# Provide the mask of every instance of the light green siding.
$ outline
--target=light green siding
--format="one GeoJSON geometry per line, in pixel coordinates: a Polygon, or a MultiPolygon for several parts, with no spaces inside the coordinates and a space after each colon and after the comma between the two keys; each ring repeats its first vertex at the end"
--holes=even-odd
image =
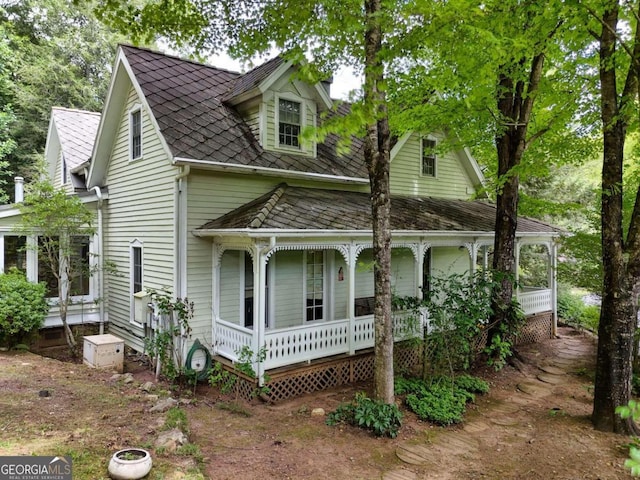
{"type": "Polygon", "coordinates": [[[335,254],[335,272],[334,274],[336,278],[334,296],[334,319],[338,320],[348,318],[348,281],[349,281],[347,265],[342,255],[337,252],[335,254]],[[342,268],[343,275],[342,280],[338,279],[340,268],[342,268]]]}
{"type": "Polygon", "coordinates": [[[467,248],[451,247],[432,247],[431,266],[431,275],[438,277],[445,277],[454,274],[461,274],[469,272],[471,267],[470,258],[467,248]]]}
{"type": "Polygon", "coordinates": [[[271,287],[273,290],[271,298],[274,300],[275,320],[272,324],[275,328],[284,328],[292,326],[301,325],[304,313],[303,308],[303,287],[304,283],[303,270],[303,251],[281,251],[275,253],[275,283],[271,287]]]}
{"type": "Polygon", "coordinates": [[[355,298],[369,297],[374,295],[373,257],[371,249],[365,249],[360,254],[357,260],[355,278],[355,298]]]}
{"type": "Polygon", "coordinates": [[[221,279],[220,292],[220,318],[228,322],[240,325],[240,311],[241,299],[243,288],[241,284],[240,256],[245,254],[241,251],[229,250],[224,252],[221,259],[220,274],[221,279]]]}
{"type": "Polygon", "coordinates": [[[392,249],[391,264],[391,286],[393,294],[399,296],[416,296],[416,290],[415,260],[411,251],[408,248],[392,249]]]}
{"type": "MultiPolygon", "coordinates": [[[[467,199],[474,193],[474,186],[455,152],[442,153],[437,155],[436,164],[436,177],[421,175],[421,137],[417,134],[411,134],[407,141],[403,144],[391,162],[390,179],[390,186],[392,194],[411,196],[426,196],[444,198],[467,199]]],[[[432,136],[441,142],[443,135],[437,134],[432,136]]]]}
{"type": "Polygon", "coordinates": [[[143,250],[143,285],[145,289],[174,289],[174,180],[177,170],[171,166],[146,110],[142,109],[142,143],[143,158],[129,162],[129,145],[128,118],[129,110],[139,101],[132,87],[124,107],[111,154],[106,176],[110,199],[106,204],[104,222],[105,226],[104,245],[106,259],[114,263],[119,275],[109,275],[107,288],[110,326],[111,332],[124,338],[141,350],[143,346],[143,329],[131,322],[130,257],[130,244],[135,240],[141,242],[143,250]]]}

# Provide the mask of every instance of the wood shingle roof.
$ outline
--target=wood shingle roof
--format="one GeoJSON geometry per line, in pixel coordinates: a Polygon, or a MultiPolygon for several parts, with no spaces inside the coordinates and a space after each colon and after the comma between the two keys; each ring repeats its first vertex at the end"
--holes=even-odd
{"type": "Polygon", "coordinates": [[[253,70],[244,75],[148,50],[130,46],[120,46],[143,93],[174,158],[206,162],[259,167],[298,172],[366,179],[367,174],[362,155],[362,142],[353,142],[347,154],[337,155],[337,138],[334,134],[319,146],[317,158],[266,151],[261,146],[249,127],[233,107],[223,102],[230,92],[244,92],[276,67],[278,62],[267,63],[265,68],[253,70]]]}
{"type": "MultiPolygon", "coordinates": [[[[269,193],[201,226],[198,230],[251,229],[262,229],[348,231],[360,230],[367,231],[372,230],[369,195],[365,193],[295,187],[282,184],[269,193]]],[[[452,200],[428,197],[393,197],[391,203],[391,229],[397,231],[436,232],[493,232],[495,224],[495,206],[483,201],[452,200]]],[[[520,217],[518,221],[518,233],[556,234],[561,230],[536,220],[520,217]]]]}

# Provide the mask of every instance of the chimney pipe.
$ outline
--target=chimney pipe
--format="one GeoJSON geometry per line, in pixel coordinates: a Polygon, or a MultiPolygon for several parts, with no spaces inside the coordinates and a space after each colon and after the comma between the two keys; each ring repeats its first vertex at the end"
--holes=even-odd
{"type": "Polygon", "coordinates": [[[15,203],[22,203],[24,200],[24,178],[19,176],[14,178],[15,186],[15,203]]]}

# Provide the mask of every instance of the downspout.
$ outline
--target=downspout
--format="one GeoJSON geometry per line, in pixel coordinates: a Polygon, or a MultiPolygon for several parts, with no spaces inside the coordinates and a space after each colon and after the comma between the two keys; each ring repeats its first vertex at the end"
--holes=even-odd
{"type": "MultiPolygon", "coordinates": [[[[183,186],[183,179],[186,179],[190,173],[190,166],[186,165],[180,168],[180,173],[175,176],[176,183],[174,209],[175,260],[174,281],[175,295],[183,300],[186,296],[186,283],[183,274],[186,268],[186,228],[183,228],[183,221],[186,226],[186,219],[181,214],[184,205],[183,186]]],[[[181,330],[180,365],[183,365],[186,358],[187,350],[187,343],[184,338],[185,333],[181,324],[181,330]]]]}
{"type": "Polygon", "coordinates": [[[100,335],[104,334],[104,315],[105,311],[104,304],[105,301],[104,296],[104,275],[103,242],[103,198],[101,190],[99,186],[95,186],[91,190],[95,192],[98,200],[98,256],[99,260],[98,277],[99,310],[100,321],[99,322],[99,333],[100,335]]]}

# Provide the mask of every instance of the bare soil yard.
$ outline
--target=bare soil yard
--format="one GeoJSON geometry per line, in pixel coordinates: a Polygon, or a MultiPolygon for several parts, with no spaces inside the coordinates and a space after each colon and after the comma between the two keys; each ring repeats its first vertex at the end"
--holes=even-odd
{"type": "MultiPolygon", "coordinates": [[[[195,446],[173,453],[154,450],[154,443],[165,422],[165,414],[148,412],[157,399],[140,390],[140,385],[152,379],[151,372],[130,360],[126,368],[133,373],[133,383],[113,380],[111,373],[28,353],[0,352],[0,455],[72,455],[75,480],[95,480],[107,478],[107,461],[116,450],[130,446],[150,449],[154,463],[149,479],[403,479],[630,479],[623,466],[628,438],[594,431],[590,423],[594,345],[592,338],[569,329],[561,329],[561,337],[544,343],[518,348],[526,363],[518,370],[510,366],[497,373],[485,368],[478,373],[491,383],[491,391],[472,404],[463,424],[445,429],[422,422],[406,411],[402,428],[397,439],[379,439],[351,426],[327,427],[323,417],[310,415],[313,408],[323,408],[327,413],[369,386],[365,384],[308,395],[276,405],[237,402],[206,385],[199,385],[195,395],[183,391],[180,396],[189,421],[189,439],[195,446]],[[397,455],[408,458],[418,462],[405,463],[397,455]],[[556,372],[554,376],[539,367],[556,372]]],[[[150,394],[162,396],[175,395],[166,384],[158,383],[150,394]]]]}

